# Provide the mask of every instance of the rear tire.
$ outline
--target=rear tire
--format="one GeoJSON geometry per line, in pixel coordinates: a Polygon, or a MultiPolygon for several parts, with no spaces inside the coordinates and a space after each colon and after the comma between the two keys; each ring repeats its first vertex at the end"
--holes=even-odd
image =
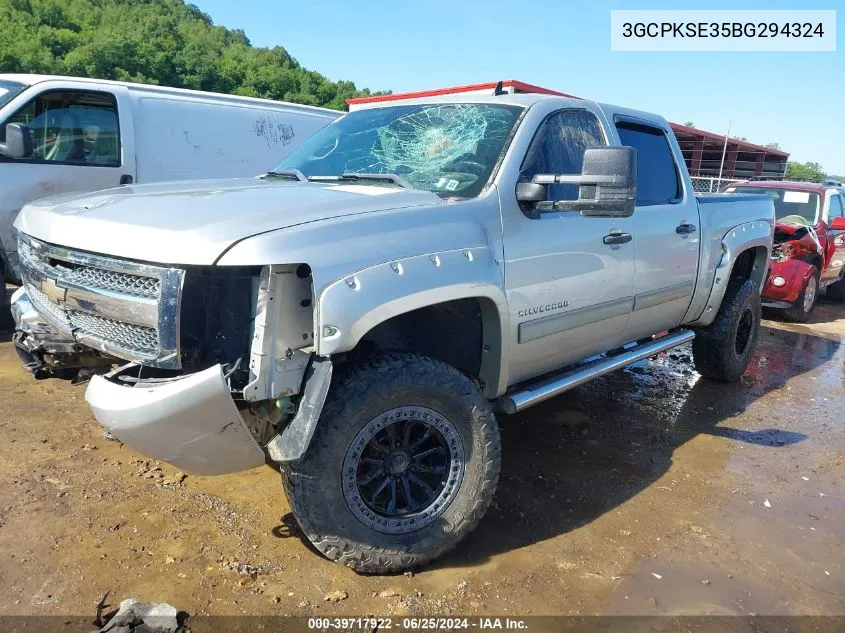
{"type": "Polygon", "coordinates": [[[501,466],[501,448],[497,422],[490,406],[473,382],[454,368],[433,358],[403,353],[376,356],[351,369],[332,385],[310,447],[301,460],[288,465],[284,481],[286,493],[296,520],[311,543],[328,558],[364,573],[395,573],[423,565],[450,550],[475,528],[493,499],[501,466]]]}
{"type": "Polygon", "coordinates": [[[696,337],[693,341],[693,355],[696,369],[703,377],[722,382],[732,382],[738,380],[747,368],[756,345],[761,319],[761,302],[759,290],[751,280],[734,279],[729,284],[715,320],[709,326],[695,329],[696,337]]]}
{"type": "Polygon", "coordinates": [[[810,317],[815,307],[817,300],[819,288],[818,284],[819,276],[818,270],[814,268],[813,272],[805,282],[797,299],[790,307],[784,310],[784,315],[789,321],[796,322],[806,322],[810,317]]]}

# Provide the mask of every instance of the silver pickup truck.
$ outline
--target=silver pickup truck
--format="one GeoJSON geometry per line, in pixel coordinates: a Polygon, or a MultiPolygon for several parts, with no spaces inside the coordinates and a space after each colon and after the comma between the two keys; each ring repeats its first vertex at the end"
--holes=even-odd
{"type": "Polygon", "coordinates": [[[756,343],[760,319],[760,290],[769,261],[775,212],[768,197],[748,195],[696,197],[671,127],[659,116],[578,99],[534,94],[439,96],[352,111],[316,134],[269,173],[253,179],[133,186],[33,202],[23,209],[16,223],[24,285],[13,298],[16,349],[34,375],[92,376],[85,395],[99,423],[139,451],[193,473],[215,475],[261,466],[268,459],[281,465],[288,499],[303,532],[325,556],[363,572],[389,572],[416,567],[450,550],[476,526],[494,497],[502,450],[494,411],[512,414],[613,370],[692,341],[696,369],[705,377],[726,382],[740,378],[756,343]]]}

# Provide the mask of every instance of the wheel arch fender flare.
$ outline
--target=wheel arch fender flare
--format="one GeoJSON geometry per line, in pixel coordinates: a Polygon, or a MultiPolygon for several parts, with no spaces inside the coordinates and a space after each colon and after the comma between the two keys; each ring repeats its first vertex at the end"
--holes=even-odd
{"type": "Polygon", "coordinates": [[[505,390],[507,382],[507,350],[508,310],[500,270],[489,248],[485,245],[437,252],[398,259],[371,266],[348,275],[327,286],[318,296],[315,318],[315,343],[317,355],[328,356],[352,350],[370,330],[393,317],[425,307],[459,299],[477,298],[481,306],[483,329],[483,343],[481,373],[485,396],[494,397],[505,390]]]}
{"type": "Polygon", "coordinates": [[[767,275],[772,245],[772,225],[763,221],[755,221],[738,225],[728,231],[721,240],[722,255],[715,268],[712,285],[703,311],[690,320],[688,315],[687,324],[698,327],[706,326],[713,322],[720,307],[737,262],[743,253],[753,250],[754,256],[749,278],[761,293],[767,275]]]}

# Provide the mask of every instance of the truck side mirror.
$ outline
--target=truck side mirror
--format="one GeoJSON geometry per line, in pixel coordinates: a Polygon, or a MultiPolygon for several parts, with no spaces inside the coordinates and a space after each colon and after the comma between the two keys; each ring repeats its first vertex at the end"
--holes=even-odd
{"type": "Polygon", "coordinates": [[[834,217],[830,222],[830,228],[834,230],[845,230],[845,217],[834,217]]]}
{"type": "Polygon", "coordinates": [[[12,159],[16,159],[27,158],[31,156],[33,151],[33,142],[31,132],[27,126],[14,123],[9,123],[6,127],[6,143],[0,143],[0,154],[12,159]]]}
{"type": "Polygon", "coordinates": [[[595,147],[585,149],[581,175],[537,174],[530,182],[517,184],[517,201],[537,211],[579,211],[583,216],[604,217],[628,217],[633,215],[636,197],[637,163],[636,149],[629,147],[595,147]],[[548,187],[552,184],[579,184],[579,198],[573,201],[560,201],[548,200],[548,187]]]}

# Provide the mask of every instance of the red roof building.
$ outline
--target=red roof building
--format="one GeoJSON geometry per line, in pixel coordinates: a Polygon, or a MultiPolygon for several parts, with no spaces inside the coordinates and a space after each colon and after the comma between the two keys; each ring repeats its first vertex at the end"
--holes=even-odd
{"type": "MultiPolygon", "coordinates": [[[[780,180],[785,176],[788,153],[729,137],[725,147],[725,136],[671,122],[691,177],[720,177],[725,180],[758,178],[780,180]]],[[[414,92],[352,98],[347,100],[350,110],[368,104],[454,94],[489,94],[498,87],[498,82],[483,83],[414,92]]],[[[573,95],[514,80],[501,81],[500,89],[507,93],[537,93],[579,98],[573,95]]]]}

